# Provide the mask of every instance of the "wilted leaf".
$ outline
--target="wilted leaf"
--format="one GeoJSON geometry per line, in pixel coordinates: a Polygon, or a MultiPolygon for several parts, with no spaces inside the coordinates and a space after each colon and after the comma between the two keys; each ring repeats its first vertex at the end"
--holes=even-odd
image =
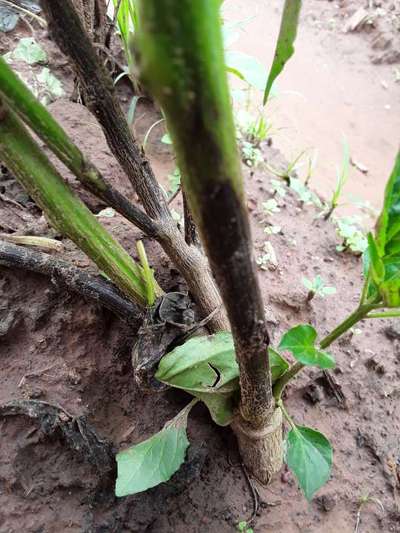
{"type": "Polygon", "coordinates": [[[22,38],[13,52],[12,55],[14,59],[24,61],[29,64],[42,63],[47,62],[47,55],[43,48],[32,38],[22,38]]]}
{"type": "Polygon", "coordinates": [[[294,44],[297,33],[297,29],[302,2],[299,0],[285,0],[280,29],[272,66],[270,70],[264,94],[264,106],[267,101],[272,85],[277,77],[283,69],[286,63],[294,53],[294,44]]]}
{"type": "Polygon", "coordinates": [[[315,347],[315,343],[317,336],[316,330],[311,325],[301,325],[294,327],[284,334],[280,343],[279,348],[283,350],[289,350],[298,361],[305,365],[312,366],[316,366],[323,369],[332,368],[335,366],[335,361],[332,355],[326,352],[319,350],[315,347]]]}
{"type": "Polygon", "coordinates": [[[286,461],[288,466],[295,475],[303,492],[308,500],[311,500],[315,492],[325,484],[330,476],[332,466],[333,452],[331,445],[327,438],[321,433],[310,428],[298,426],[288,433],[286,444],[286,461]]]}
{"type": "Polygon", "coordinates": [[[168,480],[179,468],[184,461],[186,450],[189,444],[186,434],[187,418],[190,410],[196,401],[192,401],[189,405],[184,408],[175,418],[165,424],[162,430],[148,439],[121,452],[116,455],[118,472],[115,491],[116,496],[120,497],[138,493],[146,490],[168,480]]]}
{"type": "Polygon", "coordinates": [[[7,32],[12,31],[15,27],[19,19],[19,15],[16,10],[15,10],[10,7],[1,5],[0,2],[0,32],[7,32]]]}

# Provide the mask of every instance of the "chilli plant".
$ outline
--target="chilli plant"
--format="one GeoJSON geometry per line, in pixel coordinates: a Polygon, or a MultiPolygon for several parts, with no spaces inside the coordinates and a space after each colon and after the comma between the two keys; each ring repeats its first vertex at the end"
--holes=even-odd
{"type": "MultiPolygon", "coordinates": [[[[188,214],[183,236],[169,210],[166,196],[154,178],[150,165],[129,130],[124,115],[112,93],[112,82],[101,64],[70,0],[42,0],[42,7],[56,41],[71,60],[90,106],[104,131],[110,147],[134,187],[144,209],[133,204],[112,187],[14,73],[5,61],[0,59],[0,158],[44,211],[51,223],[89,256],[110,281],[104,303],[135,303],[147,320],[163,315],[167,303],[180,295],[165,294],[155,281],[142,244],[138,243],[138,261],[133,260],[70,189],[28,130],[25,123],[76,176],[83,185],[160,244],[183,276],[211,334],[187,338],[187,328],[173,349],[166,349],[155,362],[152,377],[156,383],[185,390],[194,398],[154,436],[118,453],[117,497],[143,491],[169,479],[183,462],[189,442],[185,433],[189,412],[198,401],[206,405],[215,424],[230,426],[236,434],[243,462],[252,475],[265,484],[281,469],[284,460],[293,472],[308,500],[330,477],[333,451],[326,436],[314,429],[298,425],[286,410],[282,395],[288,382],[306,367],[313,366],[329,371],[336,363],[327,348],[360,320],[400,315],[400,153],[387,186],[384,205],[375,234],[370,234],[364,258],[365,282],[357,309],[323,339],[310,324],[300,324],[284,333],[278,346],[271,346],[257,277],[225,66],[219,9],[221,0],[137,0],[138,24],[134,42],[141,82],[163,110],[181,173],[181,186],[188,214]],[[290,428],[283,443],[283,417],[290,428]],[[285,354],[290,353],[297,362],[289,364],[285,354]],[[198,229],[206,255],[202,251],[197,238],[198,229]]],[[[265,100],[276,76],[292,54],[301,1],[286,0],[273,64],[268,77],[265,100]]],[[[39,252],[17,253],[18,246],[0,242],[0,263],[48,272],[49,259],[39,252]]],[[[189,315],[178,326],[186,326],[189,315]]]]}

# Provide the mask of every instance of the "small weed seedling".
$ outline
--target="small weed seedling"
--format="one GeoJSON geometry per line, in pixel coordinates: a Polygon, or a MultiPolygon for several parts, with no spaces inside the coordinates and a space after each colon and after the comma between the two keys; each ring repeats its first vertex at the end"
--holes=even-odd
{"type": "Polygon", "coordinates": [[[286,194],[286,189],[284,184],[281,180],[271,179],[271,191],[274,195],[276,194],[282,198],[284,198],[286,194]]]}
{"type": "Polygon", "coordinates": [[[302,282],[304,286],[308,289],[307,301],[311,301],[315,296],[319,296],[323,298],[326,296],[336,294],[336,288],[332,286],[325,286],[323,280],[320,275],[318,275],[312,280],[305,277],[302,278],[302,282]]]}
{"type": "Polygon", "coordinates": [[[237,531],[241,533],[254,533],[254,532],[253,528],[250,527],[246,521],[242,521],[237,524],[237,531]]]}
{"type": "Polygon", "coordinates": [[[367,237],[362,231],[359,226],[359,217],[355,216],[349,216],[335,220],[337,233],[343,242],[335,248],[338,252],[349,251],[357,255],[363,254],[367,247],[367,237]]]}
{"type": "Polygon", "coordinates": [[[322,216],[325,220],[329,219],[336,208],[338,207],[341,194],[349,176],[350,162],[350,158],[349,147],[347,142],[344,138],[343,143],[343,156],[341,170],[337,170],[337,179],[336,186],[331,199],[328,206],[327,212],[322,216]]]}
{"type": "Polygon", "coordinates": [[[297,195],[302,205],[314,205],[319,208],[322,208],[322,203],[317,194],[313,192],[310,188],[298,178],[291,177],[290,180],[290,187],[297,195]]]}
{"type": "Polygon", "coordinates": [[[304,150],[298,154],[294,159],[287,164],[286,168],[280,170],[270,167],[267,163],[266,166],[267,170],[276,176],[284,180],[289,186],[291,178],[296,177],[296,171],[298,167],[300,161],[307,151],[308,150],[304,150]]]}
{"type": "Polygon", "coordinates": [[[280,207],[278,206],[278,202],[273,198],[271,198],[267,200],[268,201],[262,203],[262,207],[263,211],[267,216],[271,216],[276,213],[280,213],[280,207]]]}
{"type": "Polygon", "coordinates": [[[248,141],[244,140],[239,140],[240,150],[241,148],[242,159],[245,164],[250,167],[256,167],[264,161],[261,150],[252,143],[248,141]]]}
{"type": "Polygon", "coordinates": [[[277,257],[274,249],[272,245],[269,241],[265,241],[263,247],[263,254],[259,256],[256,260],[257,264],[261,270],[275,270],[278,265],[277,257]]]}
{"type": "Polygon", "coordinates": [[[269,235],[274,235],[279,234],[282,230],[283,229],[279,226],[273,225],[267,225],[264,230],[264,234],[265,233],[269,235]]]}

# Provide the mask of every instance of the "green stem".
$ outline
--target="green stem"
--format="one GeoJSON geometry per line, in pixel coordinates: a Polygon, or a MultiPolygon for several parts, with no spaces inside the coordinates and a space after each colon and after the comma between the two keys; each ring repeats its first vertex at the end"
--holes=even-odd
{"type": "MultiPolygon", "coordinates": [[[[378,304],[370,304],[366,305],[361,305],[328,335],[320,341],[320,348],[325,349],[358,322],[368,317],[368,313],[372,310],[377,308],[378,304]]],[[[306,366],[299,362],[296,362],[288,369],[286,373],[282,375],[274,385],[273,390],[274,396],[277,402],[279,402],[284,389],[290,380],[292,379],[306,366]]]]}
{"type": "Polygon", "coordinates": [[[156,297],[156,291],[155,289],[157,285],[154,276],[153,272],[149,265],[145,249],[142,241],[137,241],[136,244],[137,250],[139,257],[143,270],[143,274],[146,284],[147,302],[148,300],[149,305],[153,305],[155,301],[156,297]]]}
{"type": "Polygon", "coordinates": [[[147,305],[146,290],[146,284],[141,266],[137,265],[116,240],[110,235],[89,210],[72,192],[42,150],[16,115],[0,99],[0,157],[11,171],[46,214],[53,225],[62,233],[67,236],[127,295],[143,306],[147,305]]]}
{"type": "Polygon", "coordinates": [[[385,318],[400,317],[400,311],[386,311],[388,312],[384,312],[368,314],[366,318],[372,318],[370,319],[377,318],[385,318]]]}
{"type": "Polygon", "coordinates": [[[278,405],[283,392],[283,391],[288,383],[290,381],[306,366],[299,362],[297,362],[290,366],[290,367],[275,383],[273,387],[273,395],[278,405]]]}
{"type": "Polygon", "coordinates": [[[65,131],[42,104],[36,98],[29,89],[0,56],[0,94],[7,104],[42,140],[78,179],[82,185],[115,209],[149,236],[156,236],[159,230],[156,223],[135,205],[130,202],[107,182],[99,171],[71,140],[65,131]]]}
{"type": "Polygon", "coordinates": [[[277,407],[279,407],[281,409],[282,413],[289,424],[292,428],[293,430],[297,430],[296,424],[295,424],[293,420],[288,413],[285,407],[281,398],[280,397],[277,401],[277,407]]]}
{"type": "Polygon", "coordinates": [[[370,311],[376,308],[376,304],[371,304],[367,305],[361,305],[329,334],[324,338],[320,342],[320,348],[325,349],[348,330],[358,322],[366,317],[369,312],[370,311]]]}

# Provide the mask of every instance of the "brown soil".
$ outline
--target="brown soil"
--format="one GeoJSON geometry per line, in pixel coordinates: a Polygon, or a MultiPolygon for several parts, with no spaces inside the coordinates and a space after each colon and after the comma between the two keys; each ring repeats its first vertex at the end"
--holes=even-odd
{"type": "MultiPolygon", "coordinates": [[[[0,418],[0,533],[31,533],[218,532],[234,532],[236,524],[252,514],[252,495],[239,463],[232,431],[214,426],[201,404],[190,415],[188,432],[191,444],[185,465],[169,482],[142,494],[117,500],[102,474],[57,438],[47,438],[36,424],[23,417],[0,418]]],[[[339,404],[316,370],[307,372],[289,387],[286,404],[296,422],[320,429],[331,439],[335,450],[333,476],[309,505],[303,498],[292,475],[285,470],[267,489],[259,487],[262,503],[254,526],[255,532],[353,533],[360,499],[365,494],[382,502],[384,512],[372,500],[362,508],[359,533],[400,532],[400,416],[397,408],[400,394],[400,322],[378,320],[362,323],[332,348],[338,363],[334,376],[347,400],[345,405],[339,404]]],[[[101,436],[111,441],[117,451],[154,433],[187,402],[187,396],[174,391],[145,396],[136,386],[132,378],[130,351],[136,333],[106,311],[67,293],[40,275],[0,269],[0,355],[2,370],[0,377],[0,406],[12,399],[39,399],[60,406],[73,415],[84,415],[101,436]]],[[[300,323],[312,323],[323,336],[356,306],[361,283],[361,259],[336,252],[337,237],[331,223],[315,219],[315,209],[302,206],[290,190],[279,202],[282,210],[270,219],[282,228],[280,234],[269,237],[277,254],[278,268],[259,272],[274,344],[288,327],[300,323]],[[308,302],[300,279],[318,275],[337,288],[337,295],[308,302]]],[[[110,154],[96,121],[83,107],[64,100],[52,104],[52,110],[81,147],[117,187],[134,199],[126,180],[110,154]]],[[[0,179],[0,231],[34,232],[60,238],[49,228],[41,213],[6,172],[0,179]]],[[[260,255],[266,238],[261,203],[271,197],[268,172],[244,168],[256,255],[260,255]]],[[[161,286],[170,290],[182,287],[181,279],[155,243],[145,242],[161,286]]],[[[100,219],[131,253],[139,232],[117,215],[100,219]]],[[[171,167],[172,159],[165,146],[154,140],[149,146],[158,174],[165,181],[165,169],[171,167]]],[[[69,241],[61,239],[65,246],[62,257],[83,268],[92,269],[92,265],[69,241]]],[[[155,119],[144,105],[138,115],[146,114],[135,127],[141,136],[155,119]]],[[[273,167],[283,161],[278,151],[264,145],[263,153],[273,167]]],[[[70,76],[68,66],[61,67],[57,61],[59,75],[70,76]]],[[[96,213],[103,207],[91,198],[90,206],[96,213]]],[[[180,212],[182,203],[178,197],[173,206],[180,212]]]]}

